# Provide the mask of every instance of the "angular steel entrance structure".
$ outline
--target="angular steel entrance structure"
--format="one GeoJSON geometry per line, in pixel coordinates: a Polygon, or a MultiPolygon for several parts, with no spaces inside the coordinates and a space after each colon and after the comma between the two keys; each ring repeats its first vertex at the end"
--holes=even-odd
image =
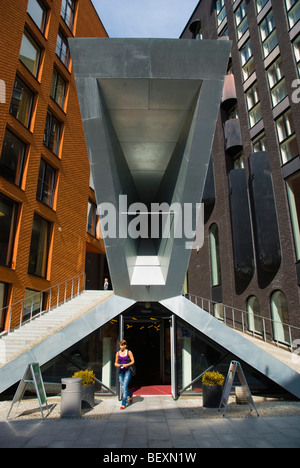
{"type": "Polygon", "coordinates": [[[102,227],[113,288],[116,295],[136,302],[159,303],[170,311],[171,384],[173,397],[178,398],[176,351],[176,315],[185,320],[204,335],[237,357],[243,355],[244,361],[298,397],[300,376],[239,336],[181,297],[195,232],[196,215],[190,234],[183,228],[186,207],[194,209],[201,202],[231,46],[228,40],[209,41],[146,39],[69,39],[80,106],[96,196],[102,219],[102,227]],[[166,235],[164,220],[164,216],[168,219],[171,227],[166,235]]]}
{"type": "Polygon", "coordinates": [[[80,105],[98,206],[102,204],[103,214],[102,228],[104,235],[110,230],[110,235],[104,238],[114,291],[118,295],[138,301],[158,301],[181,294],[190,255],[190,248],[193,238],[186,233],[182,223],[190,221],[191,216],[187,207],[196,209],[196,204],[201,202],[229,54],[231,45],[229,41],[205,41],[146,39],[70,39],[70,45],[80,105]],[[161,225],[163,216],[168,219],[172,229],[166,234],[161,225]],[[141,236],[136,236],[137,224],[143,224],[141,236]]]}

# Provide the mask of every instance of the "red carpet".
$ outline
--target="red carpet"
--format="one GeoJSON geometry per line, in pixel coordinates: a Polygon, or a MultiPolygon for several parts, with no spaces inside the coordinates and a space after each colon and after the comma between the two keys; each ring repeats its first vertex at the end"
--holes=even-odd
{"type": "Polygon", "coordinates": [[[134,395],[171,395],[171,386],[169,385],[152,385],[150,386],[143,386],[137,389],[133,389],[134,393],[134,395]]]}

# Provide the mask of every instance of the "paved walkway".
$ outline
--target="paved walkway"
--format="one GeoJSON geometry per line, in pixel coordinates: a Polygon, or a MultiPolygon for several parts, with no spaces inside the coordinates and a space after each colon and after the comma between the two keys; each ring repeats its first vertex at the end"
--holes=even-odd
{"type": "MultiPolygon", "coordinates": [[[[14,414],[12,419],[5,421],[3,417],[0,421],[0,448],[15,448],[47,448],[101,448],[107,450],[101,452],[100,459],[106,453],[114,453],[114,449],[132,449],[123,453],[134,453],[134,449],[148,449],[147,454],[153,449],[157,449],[164,454],[169,453],[170,449],[183,449],[184,453],[192,453],[192,449],[207,448],[300,448],[300,416],[257,417],[255,412],[249,413],[247,406],[239,409],[243,414],[238,417],[231,417],[229,410],[225,419],[219,411],[212,417],[200,417],[188,411],[188,406],[185,410],[182,404],[167,396],[143,397],[137,397],[131,406],[122,411],[116,398],[111,398],[102,404],[107,408],[101,415],[95,418],[87,417],[87,413],[80,419],[61,419],[52,415],[42,420],[38,411],[34,419],[20,418],[14,414]]],[[[138,452],[136,463],[140,460],[142,452],[138,452]]]]}

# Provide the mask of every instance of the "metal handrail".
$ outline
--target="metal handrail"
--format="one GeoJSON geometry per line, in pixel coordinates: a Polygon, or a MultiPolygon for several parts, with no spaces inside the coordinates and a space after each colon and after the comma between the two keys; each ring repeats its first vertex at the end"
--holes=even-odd
{"type": "MultiPolygon", "coordinates": [[[[229,327],[251,335],[273,344],[287,346],[293,352],[294,343],[300,339],[300,328],[274,319],[251,313],[252,323],[261,323],[261,330],[256,330],[254,324],[254,327],[249,326],[249,312],[235,307],[222,304],[219,305],[223,307],[223,316],[217,318],[229,327]],[[281,327],[285,332],[287,339],[283,340],[278,339],[274,331],[277,327],[281,327]]],[[[214,306],[216,302],[189,293],[184,296],[211,315],[214,315],[214,306]]]]}
{"type": "Polygon", "coordinates": [[[8,334],[12,329],[11,324],[13,309],[15,308],[19,309],[19,325],[12,328],[15,329],[22,327],[26,323],[31,322],[33,318],[35,318],[75,297],[85,290],[85,273],[80,273],[80,274],[50,287],[42,291],[38,291],[30,297],[31,301],[29,318],[23,321],[23,316],[26,306],[25,302],[28,302],[28,297],[15,302],[1,309],[0,310],[0,315],[6,316],[6,313],[9,313],[9,323],[8,330],[3,332],[0,337],[8,334]],[[38,313],[33,313],[34,298],[40,295],[40,305],[38,313]],[[48,294],[47,301],[47,307],[43,309],[43,295],[48,294]],[[83,287],[80,286],[83,282],[83,287]]]}

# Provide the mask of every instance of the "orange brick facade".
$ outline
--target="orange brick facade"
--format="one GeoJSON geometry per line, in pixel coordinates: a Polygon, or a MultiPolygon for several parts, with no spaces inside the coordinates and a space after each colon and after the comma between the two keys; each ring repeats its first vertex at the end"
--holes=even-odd
{"type": "MultiPolygon", "coordinates": [[[[95,201],[93,191],[89,186],[90,171],[71,61],[67,68],[56,52],[58,32],[66,37],[108,37],[106,32],[90,0],[78,0],[74,3],[76,12],[71,30],[61,14],[62,0],[40,0],[38,4],[46,10],[45,31],[41,31],[28,12],[30,0],[9,0],[0,4],[0,80],[5,93],[5,102],[0,102],[0,155],[7,130],[26,145],[21,183],[16,184],[1,176],[0,167],[0,195],[10,202],[15,202],[17,207],[14,227],[10,237],[13,244],[10,265],[0,266],[0,283],[5,284],[5,307],[25,299],[25,290],[44,291],[82,273],[80,288],[83,286],[86,250],[104,253],[103,242],[87,233],[87,218],[88,200],[95,201]],[[49,228],[46,271],[44,275],[37,275],[28,273],[33,221],[35,214],[47,221],[49,228]],[[30,124],[28,128],[11,113],[11,103],[16,75],[26,86],[33,95],[30,124]],[[37,198],[37,189],[41,159],[55,171],[52,207],[37,198]],[[39,68],[36,76],[28,69],[20,59],[20,49],[25,28],[30,38],[34,40],[40,50],[39,68]],[[47,110],[60,122],[61,133],[57,154],[44,144],[44,135],[47,110]],[[62,108],[50,95],[54,66],[56,71],[65,83],[65,99],[62,108]]],[[[13,308],[11,318],[9,310],[2,314],[0,329],[17,326],[23,313],[20,306],[13,308]]],[[[46,293],[43,298],[44,306],[49,307],[50,294],[46,293]]],[[[51,304],[57,300],[54,291],[51,298],[51,304]]]]}

